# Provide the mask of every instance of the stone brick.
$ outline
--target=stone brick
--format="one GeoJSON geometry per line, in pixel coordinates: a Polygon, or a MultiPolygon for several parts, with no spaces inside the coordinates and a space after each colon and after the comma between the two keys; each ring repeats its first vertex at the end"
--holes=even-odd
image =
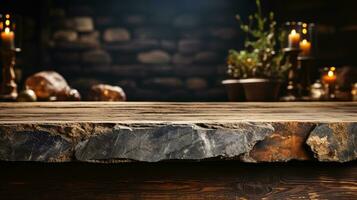
{"type": "Polygon", "coordinates": [[[199,40],[193,39],[182,39],[184,40],[180,40],[178,45],[179,51],[179,52],[187,54],[199,52],[201,48],[201,42],[199,40]]]}
{"type": "Polygon", "coordinates": [[[211,40],[206,42],[205,43],[204,47],[206,50],[215,51],[215,52],[219,51],[227,53],[230,48],[233,48],[236,43],[230,43],[220,40],[211,40]]]}
{"type": "Polygon", "coordinates": [[[133,98],[135,100],[141,100],[145,99],[147,101],[156,101],[161,100],[162,96],[163,96],[161,92],[157,90],[147,89],[136,89],[133,98]]]}
{"type": "Polygon", "coordinates": [[[193,63],[194,59],[194,57],[190,55],[185,55],[177,53],[177,54],[174,55],[172,59],[173,64],[182,65],[188,65],[193,63]]]}
{"type": "Polygon", "coordinates": [[[100,34],[98,31],[94,31],[94,32],[87,33],[83,33],[79,36],[78,40],[80,43],[87,44],[95,46],[99,46],[99,42],[100,34]]]}
{"type": "Polygon", "coordinates": [[[113,72],[113,70],[112,66],[108,64],[96,63],[85,63],[86,65],[82,70],[83,74],[93,76],[105,75],[106,77],[104,78],[109,78],[106,76],[110,75],[113,75],[112,70],[113,72]]]}
{"type": "Polygon", "coordinates": [[[103,36],[103,40],[106,42],[120,42],[129,41],[131,37],[129,31],[127,29],[123,28],[110,28],[106,30],[105,31],[103,36]]]}
{"type": "Polygon", "coordinates": [[[168,65],[153,65],[151,66],[146,66],[146,70],[148,73],[148,75],[153,76],[169,76],[173,74],[173,70],[172,66],[168,65]]]}
{"type": "Polygon", "coordinates": [[[55,52],[52,57],[54,58],[52,59],[58,63],[77,63],[79,62],[81,57],[80,58],[80,53],[76,52],[55,52]]]}
{"type": "Polygon", "coordinates": [[[198,78],[196,77],[194,78],[190,78],[186,80],[185,84],[188,89],[193,90],[202,90],[207,88],[207,84],[208,85],[206,80],[202,78],[198,78]]]}
{"type": "Polygon", "coordinates": [[[137,60],[137,54],[135,53],[117,52],[111,52],[112,58],[113,65],[114,64],[122,65],[129,64],[133,64],[138,63],[137,60]]]}
{"type": "Polygon", "coordinates": [[[215,66],[205,66],[187,65],[178,65],[174,67],[174,72],[177,76],[188,77],[192,77],[196,76],[201,77],[207,77],[216,76],[217,74],[217,70],[215,66]]]}
{"type": "Polygon", "coordinates": [[[169,77],[158,77],[156,78],[148,79],[143,81],[143,87],[150,88],[163,88],[168,89],[177,88],[181,88],[183,85],[183,81],[177,78],[169,77]]]}
{"type": "Polygon", "coordinates": [[[94,31],[94,26],[93,19],[90,17],[76,17],[74,18],[73,19],[73,26],[74,30],[78,31],[79,32],[90,32],[94,31]]]}
{"type": "Polygon", "coordinates": [[[147,76],[148,74],[147,69],[146,71],[147,66],[143,65],[114,65],[111,71],[112,74],[119,77],[126,77],[141,78],[147,76]]]}
{"type": "Polygon", "coordinates": [[[99,50],[93,50],[85,52],[82,55],[82,60],[84,63],[91,64],[110,64],[111,62],[111,57],[106,51],[98,49],[99,50]]]}
{"type": "Polygon", "coordinates": [[[53,39],[57,41],[61,41],[72,42],[77,40],[78,39],[78,35],[76,31],[68,30],[59,30],[55,32],[54,31],[53,38],[53,39]]]}
{"type": "Polygon", "coordinates": [[[116,43],[106,44],[105,47],[108,50],[112,51],[116,51],[130,53],[136,53],[138,52],[150,50],[160,47],[160,44],[158,40],[150,39],[141,39],[137,40],[133,40],[128,42],[120,43],[116,43]]]}
{"type": "Polygon", "coordinates": [[[81,66],[75,63],[65,63],[61,62],[63,63],[56,63],[55,69],[56,71],[57,72],[65,77],[79,76],[77,75],[82,74],[82,70],[81,66]]]}
{"type": "Polygon", "coordinates": [[[226,99],[226,92],[224,88],[218,87],[220,88],[213,88],[206,90],[200,90],[195,93],[195,95],[198,101],[222,101],[226,99]]]}
{"type": "Polygon", "coordinates": [[[120,77],[141,78],[151,76],[167,76],[172,75],[173,71],[172,67],[168,65],[154,65],[148,66],[144,64],[127,64],[125,65],[113,65],[111,69],[111,74],[120,77]]]}
{"type": "Polygon", "coordinates": [[[166,64],[170,62],[171,58],[171,57],[167,52],[160,50],[152,50],[152,51],[140,53],[138,55],[138,59],[141,63],[150,64],[166,64]]]}
{"type": "Polygon", "coordinates": [[[83,90],[87,90],[93,85],[95,85],[101,83],[101,81],[97,79],[91,78],[74,78],[76,79],[69,80],[69,84],[73,87],[77,89],[83,90]]]}
{"type": "Polygon", "coordinates": [[[185,89],[177,89],[169,91],[164,95],[163,96],[163,100],[166,101],[187,101],[187,99],[192,99],[192,95],[191,92],[185,89]]]}
{"type": "Polygon", "coordinates": [[[197,25],[199,22],[200,21],[198,16],[189,14],[184,14],[177,16],[174,20],[173,24],[175,27],[182,28],[188,28],[197,26],[197,25]]]}
{"type": "Polygon", "coordinates": [[[143,15],[135,14],[131,14],[133,15],[128,15],[123,17],[123,21],[125,24],[135,26],[144,24],[145,22],[146,21],[144,16],[143,15]]]}
{"type": "Polygon", "coordinates": [[[99,16],[95,18],[95,23],[96,27],[106,27],[110,26],[114,24],[114,19],[112,17],[104,16],[99,16]]]}
{"type": "Polygon", "coordinates": [[[172,40],[161,40],[160,44],[162,49],[167,51],[169,52],[173,52],[177,50],[177,45],[176,41],[172,40]]]}
{"type": "Polygon", "coordinates": [[[93,6],[87,5],[83,5],[84,4],[80,5],[72,5],[68,7],[68,14],[71,16],[90,16],[94,14],[93,6]]]}
{"type": "Polygon", "coordinates": [[[145,39],[161,39],[174,38],[174,34],[172,30],[172,29],[163,28],[157,27],[138,27],[140,28],[136,28],[133,33],[134,37],[134,38],[145,39]]]}
{"type": "Polygon", "coordinates": [[[190,29],[188,30],[183,30],[179,33],[179,37],[181,38],[188,39],[197,39],[204,38],[207,34],[204,30],[200,29],[190,29]]]}
{"type": "Polygon", "coordinates": [[[204,52],[200,52],[195,55],[194,60],[195,63],[203,63],[203,64],[207,63],[211,63],[211,64],[219,62],[225,62],[224,58],[220,58],[217,53],[209,51],[202,51],[204,52]]]}
{"type": "Polygon", "coordinates": [[[217,75],[223,75],[221,76],[226,75],[227,75],[227,70],[228,70],[226,65],[218,65],[217,68],[217,75]]]}
{"type": "Polygon", "coordinates": [[[127,90],[136,89],[137,85],[136,81],[135,81],[131,79],[124,79],[117,82],[118,87],[119,86],[123,88],[125,89],[123,90],[127,90]]]}
{"type": "Polygon", "coordinates": [[[54,48],[57,48],[63,50],[83,51],[86,50],[95,49],[99,47],[99,43],[93,43],[83,42],[78,40],[76,41],[71,42],[61,41],[57,42],[53,44],[49,44],[54,48]]]}
{"type": "Polygon", "coordinates": [[[224,28],[213,28],[210,30],[209,31],[212,36],[220,39],[227,40],[232,39],[237,36],[237,32],[236,29],[231,28],[227,27],[222,27],[224,28]]]}

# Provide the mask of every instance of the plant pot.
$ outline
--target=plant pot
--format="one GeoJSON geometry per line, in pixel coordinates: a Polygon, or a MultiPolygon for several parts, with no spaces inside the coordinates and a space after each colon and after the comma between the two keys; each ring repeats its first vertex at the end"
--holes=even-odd
{"type": "Polygon", "coordinates": [[[277,101],[280,89],[280,87],[282,83],[281,81],[266,79],[255,79],[251,78],[253,79],[240,79],[239,81],[242,85],[244,89],[245,95],[247,101],[260,102],[266,102],[277,101]]]}
{"type": "Polygon", "coordinates": [[[238,102],[245,101],[244,90],[242,85],[238,79],[230,79],[226,80],[223,80],[222,83],[226,88],[228,96],[228,101],[231,102],[238,102]]]}

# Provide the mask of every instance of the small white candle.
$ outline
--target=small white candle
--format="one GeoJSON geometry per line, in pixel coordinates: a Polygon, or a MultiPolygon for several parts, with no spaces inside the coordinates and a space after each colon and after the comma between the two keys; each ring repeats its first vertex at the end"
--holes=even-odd
{"type": "Polygon", "coordinates": [[[301,38],[299,32],[298,34],[294,28],[289,35],[288,40],[289,38],[289,47],[292,48],[299,48],[300,38],[301,38]]]}
{"type": "Polygon", "coordinates": [[[13,31],[11,31],[9,27],[6,27],[2,33],[1,31],[2,48],[7,49],[14,49],[15,47],[15,42],[14,44],[15,39],[15,35],[13,31]]]}
{"type": "Polygon", "coordinates": [[[300,43],[301,55],[305,56],[309,56],[311,51],[311,42],[310,42],[305,39],[301,42],[300,43]]]}

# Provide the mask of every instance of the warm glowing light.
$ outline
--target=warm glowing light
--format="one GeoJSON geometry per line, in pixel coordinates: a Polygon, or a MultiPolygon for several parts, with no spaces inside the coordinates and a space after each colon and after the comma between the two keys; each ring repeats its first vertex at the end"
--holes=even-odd
{"type": "Polygon", "coordinates": [[[299,43],[301,44],[299,45],[301,50],[301,54],[304,56],[309,56],[311,51],[311,42],[310,42],[305,39],[299,43]]]}
{"type": "Polygon", "coordinates": [[[6,26],[9,26],[10,24],[10,20],[6,20],[5,23],[6,26]]]}
{"type": "Polygon", "coordinates": [[[304,28],[302,31],[303,34],[307,34],[307,29],[304,28]]]}
{"type": "Polygon", "coordinates": [[[326,68],[328,69],[328,71],[322,78],[323,82],[327,84],[335,84],[337,77],[335,72],[336,68],[335,67],[326,68]]]}
{"type": "Polygon", "coordinates": [[[0,30],[4,29],[3,28],[3,22],[0,22],[0,30]]]}
{"type": "Polygon", "coordinates": [[[329,77],[334,77],[334,72],[333,71],[329,71],[328,74],[329,77]]]}
{"type": "Polygon", "coordinates": [[[299,32],[298,34],[294,28],[289,35],[289,47],[292,48],[297,48],[299,47],[300,37],[301,39],[299,32]]]}
{"type": "Polygon", "coordinates": [[[8,14],[5,15],[6,19],[10,19],[10,15],[8,14]]]}
{"type": "Polygon", "coordinates": [[[303,44],[307,44],[309,42],[305,39],[300,43],[303,44]]]}
{"type": "Polygon", "coordinates": [[[10,33],[10,28],[8,27],[6,27],[4,31],[6,33],[10,33]]]}
{"type": "Polygon", "coordinates": [[[302,27],[303,25],[303,28],[305,28],[307,27],[307,23],[303,23],[302,27]]]}

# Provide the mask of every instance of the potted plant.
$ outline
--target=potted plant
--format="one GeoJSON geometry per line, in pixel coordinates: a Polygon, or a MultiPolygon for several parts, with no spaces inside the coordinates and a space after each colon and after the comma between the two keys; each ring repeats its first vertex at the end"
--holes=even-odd
{"type": "Polygon", "coordinates": [[[243,23],[239,15],[237,15],[237,19],[240,23],[240,27],[244,33],[246,33],[245,49],[240,51],[234,50],[230,50],[227,60],[228,69],[227,73],[237,81],[235,82],[242,85],[245,95],[247,101],[275,101],[277,99],[282,81],[290,67],[290,65],[284,57],[283,51],[276,51],[281,43],[277,42],[282,40],[286,36],[283,32],[278,36],[276,28],[276,22],[274,19],[274,14],[271,12],[268,18],[263,16],[261,8],[260,0],[256,0],[257,8],[257,12],[254,14],[249,16],[249,21],[247,24],[243,23]]]}

